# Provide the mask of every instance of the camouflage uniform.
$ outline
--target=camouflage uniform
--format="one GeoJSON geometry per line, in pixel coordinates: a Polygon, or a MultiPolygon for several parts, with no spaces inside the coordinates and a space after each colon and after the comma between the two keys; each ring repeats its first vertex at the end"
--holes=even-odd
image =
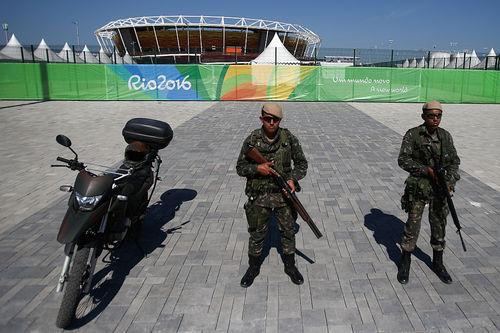
{"type": "Polygon", "coordinates": [[[249,198],[244,207],[248,223],[248,230],[250,235],[248,252],[250,256],[260,256],[268,228],[267,221],[272,211],[276,216],[284,254],[295,254],[295,235],[294,224],[297,218],[297,214],[291,203],[283,194],[280,187],[276,183],[272,176],[262,176],[257,171],[257,164],[253,161],[246,158],[245,153],[255,146],[268,161],[274,161],[273,168],[287,180],[293,179],[297,188],[298,181],[306,175],[307,167],[307,161],[298,140],[288,129],[278,128],[277,138],[271,143],[268,142],[262,129],[260,128],[253,131],[244,141],[237,163],[236,168],[238,175],[247,178],[245,193],[249,198]]]}
{"type": "Polygon", "coordinates": [[[438,127],[434,135],[429,134],[424,124],[407,131],[403,139],[398,159],[398,165],[410,174],[405,182],[406,186],[404,194],[401,200],[402,207],[408,214],[408,219],[406,223],[401,243],[402,249],[409,252],[413,251],[416,245],[420,229],[422,216],[425,205],[429,202],[429,221],[431,228],[431,245],[434,251],[443,251],[445,247],[445,237],[446,217],[449,212],[446,199],[432,183],[431,179],[426,175],[426,168],[435,166],[433,155],[446,170],[445,180],[448,186],[453,187],[460,178],[458,171],[460,161],[453,143],[451,134],[442,128],[438,127]]]}

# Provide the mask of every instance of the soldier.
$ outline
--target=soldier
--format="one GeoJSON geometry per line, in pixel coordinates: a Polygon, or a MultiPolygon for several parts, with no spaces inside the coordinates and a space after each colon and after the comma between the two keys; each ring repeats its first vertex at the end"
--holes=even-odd
{"type": "Polygon", "coordinates": [[[458,171],[460,162],[450,133],[439,126],[443,111],[441,104],[437,101],[424,103],[422,116],[423,124],[407,131],[403,139],[398,159],[398,165],[410,174],[405,182],[406,186],[401,202],[403,208],[408,214],[408,219],[405,226],[401,242],[402,256],[398,269],[397,280],[404,285],[408,282],[411,257],[411,253],[415,248],[420,229],[422,216],[425,205],[429,202],[429,221],[431,229],[431,236],[430,243],[433,249],[432,269],[443,282],[449,284],[452,280],[443,263],[443,251],[445,247],[445,236],[446,218],[449,212],[445,197],[439,190],[437,184],[437,176],[435,168],[436,162],[443,166],[446,172],[445,179],[449,192],[454,191],[455,184],[460,178],[458,171]]]}
{"type": "Polygon", "coordinates": [[[278,127],[283,116],[281,105],[274,103],[265,103],[262,108],[260,119],[262,123],[262,127],[253,131],[244,141],[237,163],[236,168],[238,175],[247,178],[245,193],[248,197],[248,201],[244,205],[248,224],[249,238],[248,254],[249,258],[249,267],[240,283],[242,287],[249,287],[259,273],[262,260],[261,255],[268,228],[268,220],[272,212],[277,220],[283,252],[284,271],[291,278],[292,282],[299,285],[303,283],[303,278],[295,265],[295,231],[294,227],[297,217],[297,213],[290,202],[272,177],[274,170],[281,174],[286,180],[293,192],[298,186],[298,180],[302,179],[306,174],[308,164],[298,140],[288,129],[278,127]],[[254,146],[269,162],[261,164],[256,163],[246,157],[245,153],[254,146]]]}

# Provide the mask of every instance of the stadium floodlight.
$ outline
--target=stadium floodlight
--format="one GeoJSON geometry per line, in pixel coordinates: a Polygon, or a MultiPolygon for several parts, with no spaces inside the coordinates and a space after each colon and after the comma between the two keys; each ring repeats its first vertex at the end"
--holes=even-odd
{"type": "Polygon", "coordinates": [[[8,44],[8,23],[3,23],[2,25],[3,31],[4,29],[6,44],[8,44]]]}
{"type": "Polygon", "coordinates": [[[75,24],[76,28],[76,29],[77,45],[80,46],[79,30],[79,24],[78,20],[71,21],[73,22],[71,23],[75,24]]]}

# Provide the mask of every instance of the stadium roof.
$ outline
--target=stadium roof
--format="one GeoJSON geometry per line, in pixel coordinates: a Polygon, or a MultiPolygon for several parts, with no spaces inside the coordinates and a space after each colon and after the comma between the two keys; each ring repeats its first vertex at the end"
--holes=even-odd
{"type": "Polygon", "coordinates": [[[130,28],[150,26],[194,27],[198,28],[203,27],[218,27],[263,30],[271,30],[275,31],[297,33],[307,39],[309,43],[316,44],[321,42],[319,36],[310,30],[300,25],[268,20],[237,17],[213,16],[194,16],[177,15],[173,16],[152,16],[136,17],[116,20],[108,23],[95,31],[95,35],[102,38],[111,38],[114,29],[123,28],[130,28]]]}

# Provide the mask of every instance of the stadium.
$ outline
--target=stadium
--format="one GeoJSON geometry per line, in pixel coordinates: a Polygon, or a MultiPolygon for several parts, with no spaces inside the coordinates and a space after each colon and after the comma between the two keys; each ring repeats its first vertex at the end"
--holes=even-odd
{"type": "Polygon", "coordinates": [[[217,16],[152,16],[121,19],[110,22],[95,31],[95,35],[100,45],[105,51],[110,53],[116,50],[122,57],[127,53],[138,63],[189,63],[248,62],[256,58],[265,48],[276,34],[290,53],[300,60],[304,60],[314,55],[320,45],[320,40],[319,36],[307,28],[294,24],[258,19],[217,16]]]}

